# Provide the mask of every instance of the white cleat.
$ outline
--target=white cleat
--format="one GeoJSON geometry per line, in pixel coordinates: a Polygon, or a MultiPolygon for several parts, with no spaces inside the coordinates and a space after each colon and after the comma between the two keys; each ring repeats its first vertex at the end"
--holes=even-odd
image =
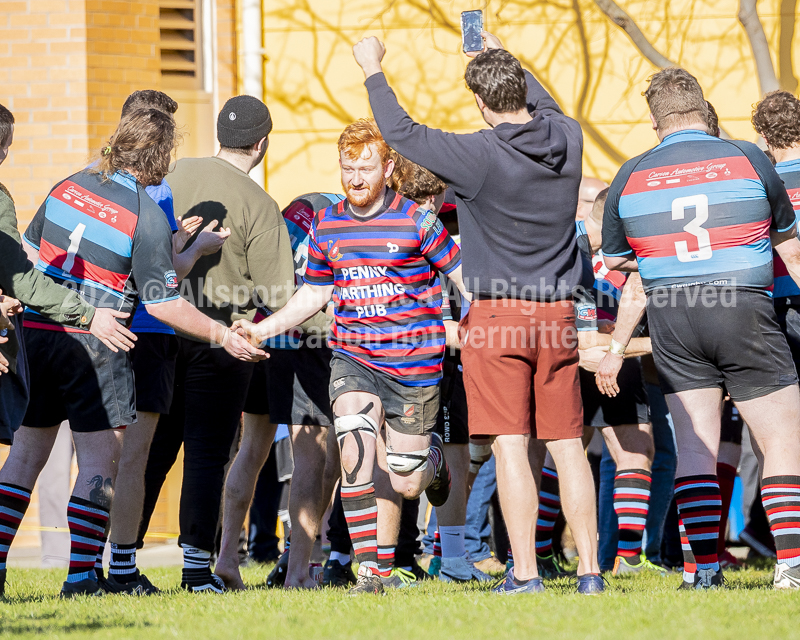
{"type": "Polygon", "coordinates": [[[775,589],[800,589],[800,566],[791,567],[785,563],[778,563],[775,568],[773,585],[775,589]]]}

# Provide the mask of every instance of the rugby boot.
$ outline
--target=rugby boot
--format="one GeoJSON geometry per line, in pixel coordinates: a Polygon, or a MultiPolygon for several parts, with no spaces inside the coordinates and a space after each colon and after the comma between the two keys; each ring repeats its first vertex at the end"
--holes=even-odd
{"type": "Polygon", "coordinates": [[[598,595],[604,592],[605,586],[603,578],[598,574],[589,573],[576,577],[576,586],[578,594],[587,595],[598,595]]]}
{"type": "Polygon", "coordinates": [[[643,553],[638,559],[638,563],[631,562],[632,558],[620,556],[616,557],[614,566],[612,570],[612,575],[617,576],[635,574],[645,572],[654,573],[663,576],[667,575],[666,569],[658,566],[649,561],[643,553]]]}
{"type": "Polygon", "coordinates": [[[431,436],[431,448],[436,448],[440,454],[440,464],[431,483],[425,491],[427,497],[430,503],[434,507],[438,507],[444,505],[449,496],[451,485],[450,471],[444,455],[443,444],[442,438],[439,434],[434,432],[431,436]]]}
{"type": "Polygon", "coordinates": [[[356,584],[356,577],[352,569],[352,562],[348,562],[343,565],[337,560],[328,560],[325,565],[323,571],[323,577],[322,586],[337,588],[346,587],[356,584]]]}
{"type": "Polygon", "coordinates": [[[365,594],[374,595],[385,595],[384,586],[380,576],[374,573],[368,568],[361,566],[359,569],[356,585],[349,590],[348,595],[353,596],[360,596],[365,594]]]}
{"type": "Polygon", "coordinates": [[[116,594],[124,594],[142,596],[160,593],[160,590],[152,584],[146,576],[140,573],[138,568],[135,573],[135,578],[127,582],[119,582],[112,573],[104,579],[102,587],[106,592],[116,594]]]}
{"type": "Polygon", "coordinates": [[[227,590],[221,578],[211,572],[210,568],[206,567],[201,569],[183,569],[182,576],[181,588],[194,593],[225,593],[227,590]]]}
{"type": "Polygon", "coordinates": [[[410,571],[396,567],[393,568],[389,577],[381,577],[384,588],[395,589],[399,589],[418,586],[418,582],[416,576],[410,571]]]}
{"type": "Polygon", "coordinates": [[[466,557],[454,557],[452,558],[442,558],[442,562],[439,575],[439,580],[443,582],[452,582],[461,583],[473,581],[484,582],[488,582],[492,580],[491,576],[477,569],[474,563],[470,562],[466,557]]]}
{"type": "Polygon", "coordinates": [[[694,589],[699,590],[711,590],[725,587],[722,569],[716,570],[708,568],[710,569],[698,569],[695,574],[694,589]]]}
{"type": "Polygon", "coordinates": [[[785,563],[778,563],[775,567],[773,586],[776,589],[800,589],[800,566],[791,567],[785,563]]]}
{"type": "Polygon", "coordinates": [[[526,593],[537,593],[544,592],[545,589],[542,578],[538,576],[534,578],[524,581],[518,581],[514,576],[514,570],[512,567],[508,572],[505,577],[501,578],[492,588],[492,592],[498,595],[516,595],[526,593]]]}
{"type": "Polygon", "coordinates": [[[547,580],[570,576],[570,574],[561,567],[554,555],[552,553],[546,556],[541,556],[537,554],[536,558],[538,571],[542,578],[547,580]]]}
{"type": "Polygon", "coordinates": [[[105,593],[96,579],[91,578],[87,578],[77,582],[64,582],[60,594],[60,598],[71,598],[84,595],[95,596],[101,596],[105,593]]]}
{"type": "Polygon", "coordinates": [[[269,574],[266,581],[266,586],[269,588],[281,588],[284,586],[288,569],[289,556],[290,550],[288,549],[283,552],[275,566],[269,574]]]}

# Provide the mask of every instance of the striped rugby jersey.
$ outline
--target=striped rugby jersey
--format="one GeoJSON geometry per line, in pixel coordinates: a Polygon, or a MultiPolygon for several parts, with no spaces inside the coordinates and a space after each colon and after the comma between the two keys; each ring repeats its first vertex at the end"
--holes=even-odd
{"type": "MultiPolygon", "coordinates": [[[[782,180],[792,203],[797,221],[800,222],[800,158],[776,164],[775,169],[782,180]]],[[[800,297],[800,287],[794,282],[780,257],[775,253],[773,257],[774,263],[774,284],[773,295],[776,300],[787,297],[800,297]]]]}
{"type": "Polygon", "coordinates": [[[345,200],[318,212],[312,225],[305,282],[314,285],[335,285],[333,296],[335,319],[329,334],[330,348],[409,386],[431,386],[441,379],[445,337],[441,308],[441,287],[436,276],[437,269],[448,275],[461,264],[460,251],[434,213],[422,209],[415,203],[387,189],[383,210],[368,218],[355,218],[345,200]]]}
{"type": "Polygon", "coordinates": [[[624,164],[611,185],[605,208],[603,227],[603,253],[611,258],[635,253],[645,289],[682,287],[700,284],[768,289],[773,283],[772,251],[769,236],[770,228],[785,232],[796,223],[791,204],[781,181],[765,154],[752,143],[719,139],[699,130],[683,130],[669,135],[656,147],[624,164]]]}
{"type": "MultiPolygon", "coordinates": [[[[102,308],[111,308],[124,312],[132,312],[139,297],[145,305],[179,298],[177,278],[172,263],[171,230],[165,214],[131,175],[118,172],[106,180],[102,175],[82,171],[55,185],[22,237],[40,252],[37,268],[64,286],[74,288],[92,305],[102,308]]],[[[48,320],[27,309],[25,324],[36,328],[65,331],[79,331],[48,320]]]]}

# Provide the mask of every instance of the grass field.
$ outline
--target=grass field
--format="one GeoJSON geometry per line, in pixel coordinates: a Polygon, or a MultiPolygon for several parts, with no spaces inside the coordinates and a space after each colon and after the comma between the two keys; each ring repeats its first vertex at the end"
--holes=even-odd
{"type": "Polygon", "coordinates": [[[385,597],[349,598],[344,591],[288,592],[259,588],[264,582],[268,568],[256,567],[244,570],[245,581],[255,587],[246,592],[221,595],[190,595],[179,590],[180,569],[148,569],[150,580],[167,590],[161,595],[144,598],[117,596],[60,601],[57,596],[65,572],[53,570],[10,570],[6,602],[0,601],[0,637],[95,638],[169,638],[328,639],[381,638],[396,640],[470,638],[591,638],[621,640],[628,638],[744,638],[748,640],[800,638],[800,593],[772,591],[770,571],[752,569],[729,575],[729,589],[717,592],[676,592],[681,576],[640,576],[610,580],[606,594],[598,597],[578,596],[568,580],[549,583],[549,591],[539,595],[502,598],[484,592],[483,588],[446,585],[431,581],[419,587],[391,592],[385,597]]]}

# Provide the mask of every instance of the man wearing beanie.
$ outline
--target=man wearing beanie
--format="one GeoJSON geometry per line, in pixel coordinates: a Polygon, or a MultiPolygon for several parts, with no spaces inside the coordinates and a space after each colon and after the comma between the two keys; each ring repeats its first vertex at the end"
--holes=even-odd
{"type": "MultiPolygon", "coordinates": [[[[202,216],[203,226],[215,220],[231,233],[220,252],[200,258],[181,284],[180,294],[213,319],[228,326],[240,318],[251,319],[259,306],[275,311],[286,303],[294,288],[293,259],[288,231],[276,202],[247,174],[265,158],[272,121],[266,105],[252,96],[239,96],[229,99],[218,116],[217,135],[221,148],[216,157],[180,159],[166,179],[173,191],[175,216],[202,216]]],[[[139,542],[144,535],[165,477],[184,444],[184,470],[180,509],[180,544],[184,550],[183,588],[193,591],[223,592],[225,588],[221,580],[210,572],[210,556],[214,548],[226,464],[245,401],[254,365],[233,360],[222,350],[178,334],[179,348],[173,401],[168,415],[161,417],[150,451],[145,478],[145,502],[139,542]]],[[[186,244],[189,249],[196,236],[186,244]]]]}

